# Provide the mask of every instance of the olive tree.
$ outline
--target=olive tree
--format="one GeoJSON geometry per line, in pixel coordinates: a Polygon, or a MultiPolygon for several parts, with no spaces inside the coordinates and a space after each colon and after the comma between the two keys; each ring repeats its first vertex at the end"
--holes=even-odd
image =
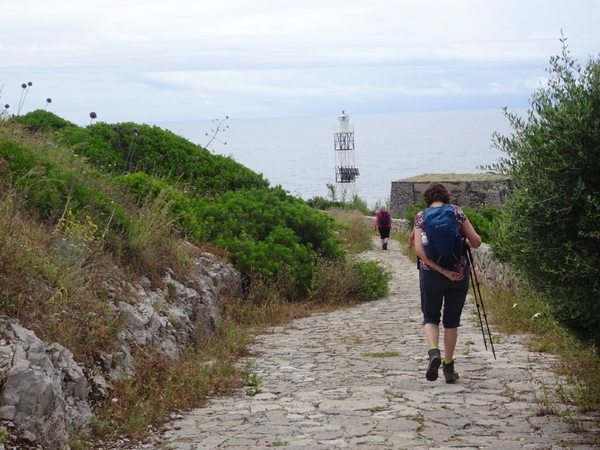
{"type": "Polygon", "coordinates": [[[494,135],[493,146],[506,153],[498,163],[487,168],[511,176],[515,182],[514,190],[496,227],[497,239],[492,247],[497,257],[513,266],[533,287],[544,295],[559,321],[584,341],[600,344],[600,60],[591,56],[583,67],[572,57],[565,38],[561,38],[562,54],[550,58],[547,81],[532,95],[526,117],[503,110],[513,130],[510,136],[494,135]]]}

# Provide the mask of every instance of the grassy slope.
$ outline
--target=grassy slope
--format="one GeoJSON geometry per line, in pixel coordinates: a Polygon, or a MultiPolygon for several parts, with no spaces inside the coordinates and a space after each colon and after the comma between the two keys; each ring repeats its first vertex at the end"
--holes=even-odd
{"type": "MultiPolygon", "coordinates": [[[[73,351],[77,361],[94,368],[97,355],[115,351],[115,336],[127,320],[110,306],[113,288],[147,275],[158,286],[166,266],[174,271],[174,277],[185,278],[191,259],[203,250],[237,262],[234,246],[224,241],[219,249],[214,243],[230,225],[240,249],[249,255],[261,238],[279,253],[268,253],[261,247],[251,264],[261,261],[260,256],[274,260],[304,255],[310,266],[314,286],[303,302],[289,302],[290,295],[298,296],[298,290],[289,290],[297,281],[287,270],[273,275],[281,267],[271,265],[265,273],[253,273],[247,287],[250,294],[242,299],[225,299],[222,308],[223,321],[216,337],[203,337],[176,362],[168,361],[154,349],[140,349],[136,356],[136,379],[114,383],[110,398],[119,398],[118,404],[105,400],[98,403],[95,433],[106,438],[117,434],[142,435],[150,424],[158,424],[172,411],[202,405],[208,395],[214,395],[239,386],[249,373],[236,365],[257,327],[282,323],[311,311],[332,308],[381,296],[387,292],[386,276],[378,266],[347,263],[340,246],[344,241],[346,249],[365,247],[357,241],[371,239],[361,215],[338,214],[339,221],[310,207],[229,158],[219,157],[159,128],[132,124],[99,124],[81,129],[49,113],[35,112],[18,120],[0,119],[0,313],[16,318],[46,341],[60,343],[73,351]],[[224,209],[237,213],[229,215],[232,224],[215,224],[224,209]],[[198,251],[185,244],[186,240],[196,243],[198,251]],[[320,255],[322,262],[317,265],[311,255],[320,255]]],[[[86,448],[83,440],[73,436],[72,448],[86,448]]],[[[121,292],[121,300],[135,301],[121,292]]]]}

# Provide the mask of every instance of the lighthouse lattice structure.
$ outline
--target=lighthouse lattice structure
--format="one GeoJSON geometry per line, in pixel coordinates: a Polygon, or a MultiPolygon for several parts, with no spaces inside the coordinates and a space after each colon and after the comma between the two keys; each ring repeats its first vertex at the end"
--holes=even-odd
{"type": "Polygon", "coordinates": [[[338,122],[334,129],[334,145],[335,161],[336,183],[342,183],[347,185],[347,183],[354,183],[359,174],[359,170],[355,166],[354,130],[354,125],[350,125],[349,120],[349,116],[342,110],[342,114],[338,116],[338,122]]]}

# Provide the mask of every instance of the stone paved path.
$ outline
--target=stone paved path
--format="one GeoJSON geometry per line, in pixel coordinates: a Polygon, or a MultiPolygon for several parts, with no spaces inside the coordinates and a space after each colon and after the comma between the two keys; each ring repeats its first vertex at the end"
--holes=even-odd
{"type": "Polygon", "coordinates": [[[374,250],[361,256],[379,260],[394,273],[390,293],[386,298],[353,308],[301,319],[257,338],[252,359],[261,394],[249,397],[244,390],[231,397],[213,399],[207,407],[193,411],[171,424],[169,429],[152,448],[175,450],[222,449],[255,449],[281,447],[288,449],[480,449],[592,449],[592,437],[571,432],[569,426],[554,415],[545,415],[543,405],[534,400],[543,396],[544,385],[552,392],[556,380],[549,369],[553,362],[551,357],[530,352],[521,345],[518,337],[501,335],[494,332],[497,361],[484,346],[480,328],[474,324],[475,310],[471,300],[464,314],[455,359],[460,378],[454,385],[446,384],[441,376],[435,383],[425,380],[427,346],[422,332],[418,285],[418,272],[413,263],[403,256],[397,242],[391,242],[389,251],[374,250]],[[386,352],[397,352],[397,356],[380,357],[386,352]]]}

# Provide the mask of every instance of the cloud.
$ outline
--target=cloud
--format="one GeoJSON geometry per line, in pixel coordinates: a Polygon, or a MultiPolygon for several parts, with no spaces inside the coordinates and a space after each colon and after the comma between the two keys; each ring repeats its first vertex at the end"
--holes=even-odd
{"type": "Polygon", "coordinates": [[[124,42],[142,42],[151,41],[152,38],[145,36],[133,31],[128,31],[124,32],[118,31],[117,32],[109,33],[107,36],[107,40],[111,41],[124,42]]]}
{"type": "Polygon", "coordinates": [[[53,98],[52,111],[78,123],[86,121],[89,110],[96,110],[104,121],[145,121],[180,120],[230,115],[240,117],[319,114],[327,107],[337,111],[342,101],[370,111],[406,111],[425,107],[456,108],[515,102],[522,107],[544,76],[549,57],[560,52],[561,28],[574,55],[583,60],[600,49],[600,1],[572,0],[567,11],[559,0],[454,0],[348,0],[342,3],[331,0],[305,0],[299,3],[270,0],[221,0],[217,2],[138,0],[90,0],[83,2],[72,0],[22,0],[3,12],[3,33],[0,39],[2,101],[20,95],[19,84],[31,80],[35,83],[25,108],[42,107],[47,97],[53,98]]]}

